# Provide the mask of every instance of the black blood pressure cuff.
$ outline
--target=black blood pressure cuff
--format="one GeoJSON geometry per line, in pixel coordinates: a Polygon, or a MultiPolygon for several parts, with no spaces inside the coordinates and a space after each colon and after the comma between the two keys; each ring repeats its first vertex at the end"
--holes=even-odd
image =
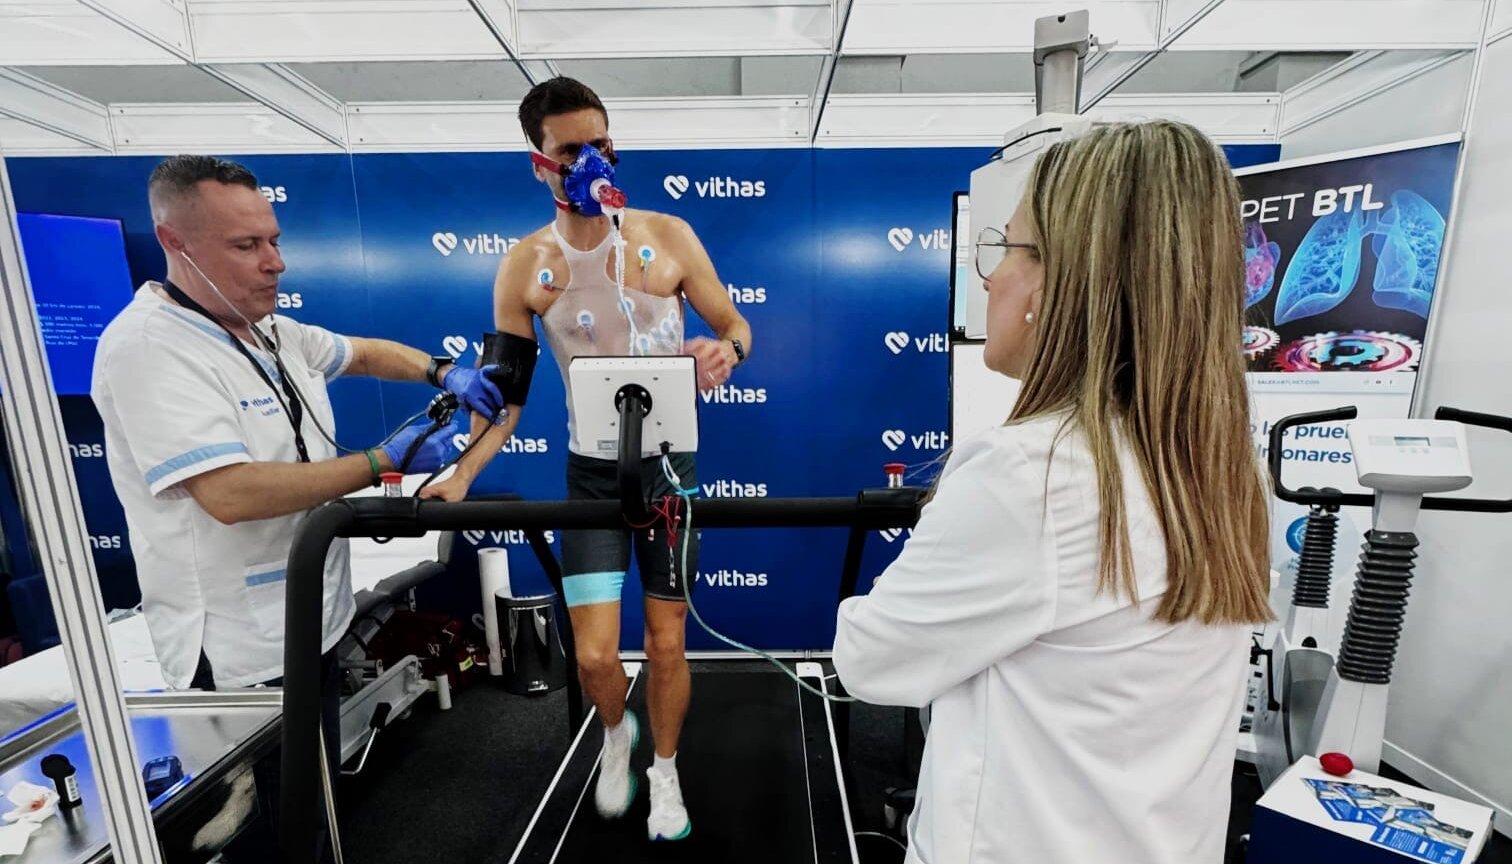
{"type": "Polygon", "coordinates": [[[497,369],[489,373],[488,377],[499,390],[507,405],[525,405],[539,351],[537,342],[533,339],[502,332],[489,332],[483,336],[483,350],[480,356],[480,366],[496,365],[497,369]]]}

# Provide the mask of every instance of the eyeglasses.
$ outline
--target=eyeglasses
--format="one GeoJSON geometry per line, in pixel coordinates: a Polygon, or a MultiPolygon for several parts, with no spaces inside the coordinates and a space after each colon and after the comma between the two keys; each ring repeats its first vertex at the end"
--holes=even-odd
{"type": "Polygon", "coordinates": [[[975,263],[978,274],[984,281],[1001,263],[1010,248],[1037,249],[1034,244],[1008,242],[1004,234],[991,226],[980,230],[975,243],[975,263]]]}

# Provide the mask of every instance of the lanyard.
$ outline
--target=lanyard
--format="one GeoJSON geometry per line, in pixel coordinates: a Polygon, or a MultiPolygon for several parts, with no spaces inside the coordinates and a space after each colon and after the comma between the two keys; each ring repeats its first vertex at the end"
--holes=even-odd
{"type": "Polygon", "coordinates": [[[300,462],[311,462],[301,430],[304,408],[277,351],[271,352],[281,387],[276,386],[261,363],[253,356],[241,339],[229,330],[219,319],[214,317],[200,304],[166,278],[162,283],[165,290],[177,304],[206,318],[219,326],[226,333],[232,344],[252,366],[258,375],[275,394],[281,389],[285,397],[284,404],[286,415],[294,434],[295,445],[300,462]]]}

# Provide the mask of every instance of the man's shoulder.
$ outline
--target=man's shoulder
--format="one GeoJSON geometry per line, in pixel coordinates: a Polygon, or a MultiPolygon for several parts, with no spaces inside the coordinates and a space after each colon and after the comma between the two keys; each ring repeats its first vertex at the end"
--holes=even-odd
{"type": "Polygon", "coordinates": [[[683,218],[670,213],[648,210],[631,210],[627,212],[642,222],[648,230],[653,232],[663,239],[672,239],[685,233],[692,233],[691,226],[683,218]]]}
{"type": "Polygon", "coordinates": [[[111,321],[102,329],[97,345],[96,353],[113,350],[145,348],[154,342],[153,338],[162,327],[168,323],[162,309],[165,304],[154,303],[140,292],[152,292],[151,282],[139,288],[129,303],[119,311],[111,321]]]}
{"type": "Polygon", "coordinates": [[[523,238],[500,259],[498,273],[520,272],[519,268],[529,267],[533,268],[547,257],[556,252],[557,249],[550,222],[523,238]]]}

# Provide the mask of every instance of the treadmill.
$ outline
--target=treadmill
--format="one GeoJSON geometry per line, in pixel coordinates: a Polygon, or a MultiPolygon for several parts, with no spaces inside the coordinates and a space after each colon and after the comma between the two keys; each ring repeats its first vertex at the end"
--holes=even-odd
{"type": "MultiPolygon", "coordinates": [[[[733,864],[786,862],[856,862],[857,854],[830,702],[803,690],[778,670],[701,671],[695,663],[693,699],[679,745],[679,775],[693,830],[679,841],[648,841],[649,783],[641,782],[628,812],[610,821],[598,815],[592,799],[603,742],[602,727],[593,712],[585,719],[510,860],[510,864],[593,861],[640,862],[679,860],[733,864]]],[[[626,664],[631,679],[627,707],[646,717],[646,678],[639,664],[626,664]]],[[[630,763],[641,775],[654,757],[650,734],[643,734],[630,763]]],[[[823,692],[827,690],[820,663],[797,663],[798,677],[823,692]]]]}
{"type": "MultiPolygon", "coordinates": [[[[567,666],[568,721],[573,741],[510,861],[518,862],[683,860],[734,862],[856,862],[857,854],[842,768],[848,745],[849,706],[808,693],[774,667],[742,672],[695,663],[695,693],[680,741],[679,775],[693,830],[684,840],[654,843],[647,839],[648,790],[643,782],[628,813],[612,822],[600,819],[590,799],[603,740],[595,713],[584,713],[569,615],[559,606],[557,619],[567,666]]],[[[615,374],[624,375],[623,386],[608,391],[615,412],[620,500],[559,501],[469,500],[452,503],[408,497],[345,498],[314,509],[301,524],[291,549],[287,581],[280,843],[290,861],[305,858],[316,845],[330,801],[319,724],[320,664],[309,662],[320,654],[321,571],[330,545],[336,537],[416,537],[434,530],[519,530],[524,532],[561,600],[561,570],[543,538],[548,529],[621,529],[652,520],[639,471],[642,427],[664,431],[663,418],[652,412],[652,390],[665,405],[666,360],[687,361],[690,406],[692,358],[621,358],[615,374]],[[661,361],[653,376],[636,364],[647,359],[661,361]],[[638,374],[663,386],[640,387],[638,374]]],[[[891,485],[862,491],[850,498],[699,499],[695,511],[699,529],[786,527],[850,529],[839,588],[840,600],[854,594],[868,533],[915,526],[926,490],[891,485]]],[[[630,764],[642,772],[652,759],[643,668],[627,665],[631,680],[626,703],[643,718],[643,735],[630,764]]],[[[845,696],[839,680],[827,680],[819,663],[796,665],[796,675],[822,693],[845,696]]],[[[337,862],[341,862],[339,832],[330,832],[337,862]]]]}

